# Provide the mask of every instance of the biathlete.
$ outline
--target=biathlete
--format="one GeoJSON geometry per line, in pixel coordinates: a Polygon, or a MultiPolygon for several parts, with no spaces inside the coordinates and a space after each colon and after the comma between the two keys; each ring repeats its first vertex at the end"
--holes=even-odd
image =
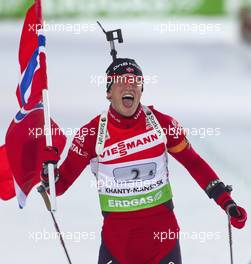
{"type": "MultiPolygon", "coordinates": [[[[145,106],[140,103],[143,89],[143,76],[141,68],[133,59],[116,58],[107,69],[107,98],[111,103],[109,109],[96,117],[78,131],[73,141],[66,158],[56,172],[57,178],[56,187],[57,195],[62,195],[82,173],[86,166],[90,164],[93,173],[96,177],[101,210],[104,216],[102,232],[102,243],[100,248],[98,264],[155,264],[182,263],[178,236],[179,228],[174,212],[173,197],[168,175],[168,153],[184,166],[199,185],[209,197],[214,199],[217,204],[231,216],[231,224],[237,228],[243,228],[247,218],[246,211],[235,203],[226,187],[213,170],[196,152],[187,139],[179,123],[173,118],[158,111],[153,106],[145,106]],[[169,237],[162,241],[155,235],[159,232],[176,233],[175,237],[169,237]]],[[[54,147],[48,147],[44,152],[44,167],[42,175],[42,181],[45,187],[48,187],[47,163],[57,164],[60,158],[54,147]]]]}

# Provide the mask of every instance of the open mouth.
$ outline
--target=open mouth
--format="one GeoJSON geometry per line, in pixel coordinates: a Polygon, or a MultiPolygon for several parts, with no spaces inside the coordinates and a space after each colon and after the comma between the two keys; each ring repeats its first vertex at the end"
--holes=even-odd
{"type": "Polygon", "coordinates": [[[131,94],[125,94],[124,96],[123,94],[122,100],[124,107],[128,108],[132,107],[134,100],[134,96],[131,94]]]}

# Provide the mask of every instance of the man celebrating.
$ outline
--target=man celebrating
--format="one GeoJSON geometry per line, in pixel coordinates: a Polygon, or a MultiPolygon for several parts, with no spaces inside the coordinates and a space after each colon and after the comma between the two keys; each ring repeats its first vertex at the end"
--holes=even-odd
{"type": "MultiPolygon", "coordinates": [[[[57,195],[63,194],[72,184],[89,163],[97,181],[100,205],[104,218],[102,233],[102,243],[100,248],[98,264],[110,263],[115,264],[149,264],[170,263],[181,264],[181,257],[178,236],[179,229],[173,209],[172,193],[168,175],[168,153],[181,163],[187,170],[209,197],[214,199],[218,205],[230,215],[231,224],[237,228],[243,228],[247,219],[247,215],[244,209],[236,205],[231,196],[227,187],[221,182],[216,174],[206,162],[197,154],[188,141],[181,127],[175,119],[156,110],[152,107],[143,106],[140,102],[143,89],[143,77],[142,70],[134,60],[125,58],[118,58],[107,68],[107,98],[111,103],[109,110],[96,117],[86,125],[81,128],[73,140],[71,147],[65,160],[56,172],[58,179],[56,185],[57,195]],[[158,232],[177,233],[177,236],[161,241],[154,236],[158,232]]],[[[45,152],[44,165],[42,176],[42,183],[48,188],[48,176],[46,172],[47,163],[57,163],[59,158],[54,148],[47,148],[45,152]]]]}

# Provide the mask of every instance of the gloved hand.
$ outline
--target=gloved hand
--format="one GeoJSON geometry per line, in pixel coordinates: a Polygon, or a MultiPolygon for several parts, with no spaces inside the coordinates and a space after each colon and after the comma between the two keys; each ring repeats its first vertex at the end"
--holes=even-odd
{"type": "Polygon", "coordinates": [[[60,159],[60,157],[58,153],[58,149],[56,147],[52,146],[53,147],[46,147],[43,152],[42,155],[42,159],[43,163],[42,164],[41,181],[42,184],[46,191],[47,190],[49,189],[48,165],[49,164],[53,164],[54,166],[55,183],[59,178],[59,172],[57,168],[57,164],[60,159]]]}
{"type": "Polygon", "coordinates": [[[219,206],[221,206],[230,217],[230,219],[231,225],[239,229],[243,228],[247,219],[247,215],[246,211],[235,203],[231,196],[232,187],[228,185],[229,186],[225,186],[219,179],[217,179],[211,182],[210,182],[206,189],[206,193],[208,194],[209,198],[213,198],[219,206]]]}
{"type": "Polygon", "coordinates": [[[245,210],[241,207],[237,206],[237,205],[233,200],[231,196],[228,192],[223,192],[218,198],[216,201],[225,211],[230,217],[230,219],[231,225],[239,229],[243,228],[247,219],[247,214],[245,210]]]}
{"type": "Polygon", "coordinates": [[[245,225],[247,218],[247,214],[244,208],[237,206],[234,202],[230,204],[225,208],[226,213],[230,216],[230,219],[231,225],[239,229],[243,228],[245,225]]]}
{"type": "Polygon", "coordinates": [[[57,164],[60,159],[60,155],[58,153],[58,149],[54,146],[48,146],[50,147],[45,147],[45,149],[43,151],[42,155],[42,159],[43,163],[48,164],[57,164]]]}

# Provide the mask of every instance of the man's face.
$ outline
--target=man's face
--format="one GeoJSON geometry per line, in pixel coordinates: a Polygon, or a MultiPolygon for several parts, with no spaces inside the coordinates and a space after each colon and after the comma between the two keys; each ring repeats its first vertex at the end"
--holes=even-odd
{"type": "Polygon", "coordinates": [[[114,79],[113,83],[108,93],[107,92],[107,97],[111,102],[112,107],[120,114],[126,117],[129,117],[133,115],[137,109],[138,105],[139,105],[142,94],[142,77],[133,75],[134,74],[123,74],[125,75],[118,76],[114,79]]]}

